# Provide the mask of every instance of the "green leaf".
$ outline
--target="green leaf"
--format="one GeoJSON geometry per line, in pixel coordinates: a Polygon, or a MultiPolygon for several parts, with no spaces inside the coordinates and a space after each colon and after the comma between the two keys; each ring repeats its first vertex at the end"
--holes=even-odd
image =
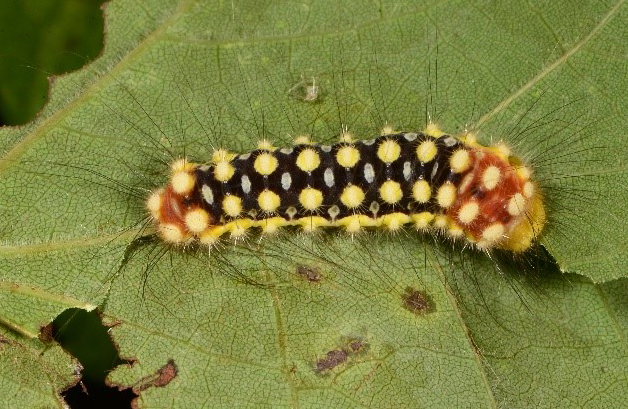
{"type": "Polygon", "coordinates": [[[64,403],[62,398],[54,391],[60,391],[78,381],[81,368],[79,364],[65,353],[59,345],[46,345],[38,339],[24,339],[0,327],[0,390],[2,394],[0,398],[0,404],[5,407],[63,407],[64,403]]]}
{"type": "Polygon", "coordinates": [[[626,171],[621,112],[628,108],[628,99],[617,85],[626,77],[625,55],[626,8],[622,2],[611,4],[455,2],[416,2],[374,3],[370,1],[260,2],[140,2],[117,0],[106,7],[108,33],[103,56],[83,70],[55,81],[51,101],[36,122],[21,128],[0,130],[0,217],[4,222],[0,230],[0,320],[27,337],[68,307],[100,307],[107,321],[119,323],[110,331],[123,357],[138,360],[133,366],[119,367],[111,376],[112,382],[136,387],[143,405],[203,406],[439,406],[602,406],[626,400],[626,306],[621,295],[625,293],[626,171]],[[386,122],[404,129],[422,129],[427,111],[449,132],[478,127],[483,143],[504,139],[529,163],[544,186],[550,220],[541,240],[558,265],[533,263],[539,278],[527,281],[521,272],[500,274],[488,259],[409,232],[395,236],[374,233],[352,238],[333,233],[310,236],[290,231],[277,237],[207,251],[172,249],[133,240],[143,233],[145,192],[165,182],[168,162],[180,154],[204,162],[216,146],[246,152],[263,136],[281,146],[305,131],[319,141],[331,141],[345,125],[359,137],[370,137],[386,122]],[[316,102],[303,101],[303,85],[315,80],[321,91],[316,102]],[[408,306],[403,297],[426,295],[427,311],[408,306]],[[322,276],[312,284],[299,271],[322,276]]]}

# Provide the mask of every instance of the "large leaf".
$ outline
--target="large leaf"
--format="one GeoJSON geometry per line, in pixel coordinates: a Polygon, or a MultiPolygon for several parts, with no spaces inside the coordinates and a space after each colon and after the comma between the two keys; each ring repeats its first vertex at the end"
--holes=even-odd
{"type": "Polygon", "coordinates": [[[110,331],[123,357],[138,360],[132,367],[121,367],[110,376],[113,382],[136,387],[145,406],[323,406],[561,406],[576,405],[607,406],[626,397],[626,330],[625,279],[599,284],[625,275],[626,171],[621,112],[628,108],[628,99],[617,85],[626,75],[625,52],[626,10],[622,3],[532,5],[527,2],[400,2],[379,4],[368,1],[258,2],[138,2],[119,0],[107,6],[108,35],[103,56],[81,72],[56,80],[49,105],[35,123],[22,128],[1,130],[0,216],[3,220],[0,256],[2,321],[27,338],[67,307],[100,308],[107,320],[119,324],[110,331]],[[334,233],[310,237],[297,232],[211,251],[169,249],[132,240],[141,234],[144,190],[165,182],[166,164],[174,153],[206,161],[215,146],[239,151],[253,148],[261,136],[286,145],[294,135],[306,132],[318,140],[332,140],[345,125],[360,137],[372,136],[386,121],[406,130],[424,127],[426,110],[448,131],[478,127],[482,141],[505,139],[528,160],[545,187],[551,219],[541,241],[558,264],[547,263],[532,286],[518,274],[502,275],[482,256],[439,245],[414,233],[391,236],[374,233],[353,239],[334,233]],[[316,103],[305,101],[299,91],[313,79],[321,89],[316,103]],[[557,274],[557,269],[589,277],[557,274]]]}
{"type": "Polygon", "coordinates": [[[70,386],[80,378],[80,365],[65,353],[59,345],[47,345],[38,339],[28,339],[19,337],[4,328],[0,328],[0,388],[2,395],[0,402],[4,407],[63,407],[64,403],[61,397],[55,392],[70,386]]]}

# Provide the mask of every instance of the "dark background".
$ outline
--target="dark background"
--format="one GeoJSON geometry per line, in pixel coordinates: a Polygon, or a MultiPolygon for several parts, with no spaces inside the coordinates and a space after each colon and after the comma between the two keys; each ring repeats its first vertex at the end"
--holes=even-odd
{"type": "Polygon", "coordinates": [[[0,125],[17,125],[26,123],[33,119],[48,100],[48,76],[62,74],[78,69],[99,55],[102,49],[104,37],[102,12],[101,7],[105,0],[0,0],[0,125]]]}

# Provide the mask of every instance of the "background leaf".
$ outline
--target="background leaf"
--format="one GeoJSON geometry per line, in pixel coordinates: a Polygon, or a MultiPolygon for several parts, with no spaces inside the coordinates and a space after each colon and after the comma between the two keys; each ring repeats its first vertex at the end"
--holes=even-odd
{"type": "Polygon", "coordinates": [[[29,339],[17,337],[3,328],[0,331],[0,389],[3,395],[0,401],[4,405],[15,403],[23,407],[62,407],[63,401],[59,395],[53,392],[66,388],[79,380],[81,367],[78,363],[66,354],[59,345],[47,345],[38,339],[29,339]]]}
{"type": "Polygon", "coordinates": [[[99,305],[107,321],[119,323],[110,331],[124,358],[137,360],[111,374],[112,382],[135,386],[144,405],[203,406],[487,406],[605,406],[625,400],[626,376],[625,234],[626,144],[623,140],[624,111],[628,102],[617,83],[626,77],[626,9],[623,3],[436,2],[376,3],[368,1],[326,2],[136,2],[120,0],[108,5],[106,46],[102,57],[82,71],[55,82],[51,101],[37,121],[20,129],[1,129],[0,216],[4,222],[0,255],[2,321],[32,332],[70,306],[99,305]],[[386,121],[404,129],[422,129],[427,111],[449,132],[478,127],[482,141],[506,139],[529,161],[544,184],[552,218],[542,241],[558,265],[547,264],[537,279],[496,272],[493,264],[476,255],[435,244],[411,232],[394,237],[374,233],[353,239],[331,233],[313,237],[291,232],[272,240],[211,251],[171,251],[154,245],[130,246],[144,216],[142,193],[127,187],[149,189],[162,183],[172,154],[206,160],[215,146],[240,151],[253,148],[261,136],[286,145],[296,135],[307,131],[320,141],[331,141],[345,125],[361,138],[373,135],[386,121]],[[312,79],[322,91],[317,103],[305,102],[289,90],[312,79]],[[425,293],[431,308],[422,314],[404,307],[404,295],[425,293]],[[74,303],[43,302],[36,297],[13,297],[16,285],[74,303]],[[177,374],[158,388],[151,376],[171,363],[176,364],[177,374]],[[320,283],[310,283],[298,273],[304,267],[321,273],[320,283]],[[322,371],[328,356],[345,357],[337,367],[322,371]]]}

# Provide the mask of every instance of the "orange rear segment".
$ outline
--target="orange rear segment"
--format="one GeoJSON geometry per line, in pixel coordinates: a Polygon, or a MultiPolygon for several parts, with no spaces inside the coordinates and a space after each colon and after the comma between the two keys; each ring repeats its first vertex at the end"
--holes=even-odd
{"type": "Polygon", "coordinates": [[[530,172],[517,157],[508,155],[496,148],[474,147],[470,149],[473,164],[470,171],[466,174],[459,185],[456,203],[448,210],[447,215],[463,228],[468,239],[482,249],[499,248],[519,252],[524,251],[529,248],[532,242],[540,233],[545,222],[545,213],[540,195],[530,177],[530,172]]]}

